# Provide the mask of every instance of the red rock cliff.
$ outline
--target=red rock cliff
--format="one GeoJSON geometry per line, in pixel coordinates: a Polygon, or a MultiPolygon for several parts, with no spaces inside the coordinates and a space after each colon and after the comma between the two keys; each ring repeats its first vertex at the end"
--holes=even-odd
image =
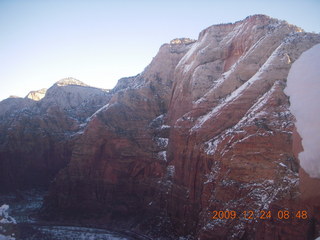
{"type": "Polygon", "coordinates": [[[318,212],[313,203],[304,206],[299,187],[299,164],[293,152],[293,139],[294,119],[288,108],[289,100],[283,91],[291,64],[305,51],[320,41],[320,35],[303,32],[300,28],[260,14],[235,23],[211,26],[200,33],[198,40],[178,39],[162,46],[157,55],[141,75],[120,80],[109,103],[91,116],[83,132],[74,142],[70,162],[67,167],[60,171],[47,198],[45,208],[51,214],[100,218],[104,224],[123,223],[152,237],[165,236],[165,239],[177,239],[177,236],[188,235],[197,239],[315,239],[319,226],[318,212]],[[294,214],[301,210],[308,211],[308,219],[291,218],[286,221],[277,217],[279,212],[287,210],[294,214]],[[239,219],[212,219],[214,210],[218,211],[237,210],[239,219]],[[260,220],[261,211],[271,211],[273,218],[260,220]],[[252,218],[244,215],[244,210],[253,214],[252,218]]]}

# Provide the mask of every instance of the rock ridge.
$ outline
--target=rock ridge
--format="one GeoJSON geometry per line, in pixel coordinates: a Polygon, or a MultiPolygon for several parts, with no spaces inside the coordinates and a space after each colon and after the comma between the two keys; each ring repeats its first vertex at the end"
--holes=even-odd
{"type": "Polygon", "coordinates": [[[59,170],[65,166],[69,161],[73,143],[72,143],[86,123],[86,119],[109,101],[111,95],[107,92],[103,90],[91,87],[79,81],[72,78],[67,78],[59,81],[47,90],[45,89],[30,92],[25,98],[9,98],[0,102],[0,184],[0,192],[37,187],[47,187],[59,170]]]}

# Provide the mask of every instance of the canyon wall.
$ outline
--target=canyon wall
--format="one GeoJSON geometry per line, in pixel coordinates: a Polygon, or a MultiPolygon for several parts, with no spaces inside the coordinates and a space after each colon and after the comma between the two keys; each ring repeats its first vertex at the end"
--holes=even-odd
{"type": "Polygon", "coordinates": [[[141,75],[121,81],[122,90],[113,96],[108,105],[94,115],[73,150],[70,165],[59,174],[47,203],[53,209],[60,209],[62,213],[102,213],[105,222],[122,221],[132,218],[139,223],[137,228],[154,237],[164,234],[165,230],[160,228],[146,229],[145,222],[159,222],[161,226],[166,226],[169,219],[176,234],[197,236],[201,239],[277,239],[288,238],[303,239],[316,234],[318,227],[308,221],[318,222],[317,209],[301,202],[299,188],[299,163],[292,151],[292,134],[295,119],[289,110],[289,99],[283,92],[290,66],[303,52],[320,42],[319,35],[306,33],[299,28],[282,21],[259,15],[231,24],[214,25],[201,32],[197,41],[174,41],[161,47],[159,53],[141,75]],[[309,220],[296,219],[285,221],[274,216],[280,211],[288,210],[292,211],[305,210],[310,214],[309,220]],[[214,210],[223,211],[232,209],[239,213],[241,219],[212,219],[214,210]],[[240,215],[245,211],[253,211],[256,217],[263,211],[272,211],[273,220],[247,219],[240,215]],[[123,81],[128,81],[125,89],[123,81]]]}
{"type": "MultiPolygon", "coordinates": [[[[54,129],[62,129],[61,133],[72,133],[62,141],[58,137],[49,151],[41,151],[54,159],[48,165],[61,163],[52,175],[61,169],[55,178],[44,206],[44,217],[63,219],[67,218],[86,219],[110,226],[122,226],[148,235],[154,239],[176,239],[180,236],[204,240],[208,239],[311,239],[318,236],[320,228],[319,201],[301,197],[299,186],[299,162],[294,152],[294,139],[295,119],[289,109],[290,101],[284,93],[288,74],[292,64],[304,52],[320,42],[320,35],[305,32],[301,29],[285,22],[262,15],[254,15],[236,23],[215,25],[203,30],[196,41],[184,38],[175,40],[163,45],[148,67],[139,75],[119,80],[118,85],[100,100],[90,96],[83,102],[75,101],[77,95],[73,95],[65,107],[65,100],[56,103],[64,106],[66,113],[57,112],[53,106],[51,122],[49,134],[54,129]],[[222,217],[215,219],[214,211],[238,211],[235,219],[222,217]],[[279,219],[279,213],[291,212],[290,219],[279,219]],[[297,217],[298,211],[307,211],[308,219],[297,217]],[[261,214],[269,212],[273,215],[261,220],[261,214]],[[89,112],[90,101],[97,101],[89,112]]],[[[8,163],[10,159],[23,159],[20,155],[32,157],[35,147],[45,143],[44,139],[29,134],[18,135],[24,132],[20,128],[7,120],[0,131],[7,131],[15,126],[13,133],[8,132],[2,137],[1,164],[8,163]],[[18,142],[18,151],[12,147],[18,142]],[[13,154],[20,153],[19,158],[13,154]]],[[[52,100],[46,104],[45,99],[50,97],[50,88],[45,97],[37,103],[49,110],[56,99],[60,99],[59,94],[51,94],[52,100]]],[[[48,113],[38,118],[38,127],[48,113]]],[[[33,104],[29,98],[24,105],[33,104]]],[[[32,125],[36,122],[32,113],[32,125]]],[[[10,175],[2,178],[8,181],[10,175]]]]}

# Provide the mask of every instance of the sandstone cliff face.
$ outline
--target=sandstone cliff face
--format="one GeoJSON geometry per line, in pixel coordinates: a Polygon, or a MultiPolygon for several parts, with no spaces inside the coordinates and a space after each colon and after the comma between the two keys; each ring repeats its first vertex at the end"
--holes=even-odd
{"type": "MultiPolygon", "coordinates": [[[[261,239],[260,231],[255,233],[254,229],[271,224],[266,221],[239,219],[241,220],[210,220],[212,210],[223,211],[233,209],[240,212],[252,210],[258,213],[262,210],[287,208],[298,209],[305,205],[296,205],[297,198],[293,195],[298,194],[298,163],[292,152],[292,140],[293,118],[288,109],[289,103],[283,91],[290,66],[300,54],[319,42],[319,36],[300,32],[301,30],[286,23],[259,16],[255,16],[232,25],[213,26],[202,32],[197,43],[184,57],[177,67],[176,78],[168,115],[168,121],[172,127],[170,134],[167,154],[176,171],[173,179],[172,198],[169,205],[170,211],[176,220],[178,229],[181,225],[178,219],[185,219],[184,225],[191,227],[197,225],[197,232],[201,239],[237,239],[241,238],[261,239]],[[200,222],[191,222],[200,211],[200,222]],[[196,81],[213,76],[212,81],[196,81]]],[[[305,239],[310,231],[308,223],[276,222],[272,229],[263,233],[266,239],[288,238],[305,239]],[[283,236],[281,229],[291,228],[287,236],[283,236]]],[[[310,209],[312,213],[316,216],[316,209],[310,209]]]]}
{"type": "MultiPolygon", "coordinates": [[[[211,26],[200,33],[198,40],[176,39],[161,47],[158,54],[144,72],[134,77],[121,79],[116,87],[112,90],[110,99],[97,112],[80,111],[77,94],[56,104],[68,108],[68,114],[57,117],[60,125],[55,128],[76,132],[80,127],[67,116],[76,116],[84,122],[82,132],[78,132],[65,156],[56,159],[70,159],[69,164],[59,172],[52,186],[44,207],[49,214],[77,217],[93,217],[108,225],[121,223],[156,238],[161,236],[165,239],[177,239],[177,236],[188,235],[197,239],[304,239],[315,238],[319,230],[319,203],[314,199],[302,199],[299,187],[299,165],[293,149],[294,118],[289,110],[289,100],[283,91],[291,64],[305,51],[320,42],[320,35],[305,33],[299,28],[266,16],[256,15],[235,23],[211,26]],[[277,214],[279,210],[301,211],[306,210],[309,216],[308,220],[300,219],[279,220],[277,214]],[[219,211],[233,210],[238,212],[239,219],[212,219],[214,210],[219,211]],[[246,211],[253,211],[255,217],[263,210],[272,212],[273,219],[249,219],[240,214],[246,211]]],[[[53,87],[39,103],[44,108],[48,108],[60,96],[53,87]],[[51,96],[53,100],[46,104],[45,99],[51,96]]],[[[89,99],[82,104],[94,101],[96,96],[83,94],[89,99]]],[[[68,96],[69,89],[65,88],[62,96],[68,96]]],[[[21,138],[17,136],[13,142],[21,138]]]]}
{"type": "Polygon", "coordinates": [[[60,169],[66,165],[70,158],[73,140],[78,135],[76,134],[81,128],[81,124],[98,109],[107,103],[110,98],[109,94],[99,89],[88,87],[78,83],[69,83],[70,79],[62,79],[47,91],[45,97],[38,101],[32,101],[29,94],[25,99],[17,98],[16,99],[10,98],[5,100],[0,103],[0,129],[1,133],[0,138],[0,191],[11,191],[21,188],[40,186],[46,186],[53,178],[60,169]]]}

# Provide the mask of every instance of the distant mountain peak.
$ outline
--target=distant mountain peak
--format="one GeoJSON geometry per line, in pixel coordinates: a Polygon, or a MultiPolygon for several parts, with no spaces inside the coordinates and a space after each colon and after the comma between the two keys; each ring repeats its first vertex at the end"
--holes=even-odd
{"type": "Polygon", "coordinates": [[[64,78],[56,82],[55,85],[60,86],[76,85],[81,86],[88,86],[88,85],[82,82],[81,81],[71,77],[66,77],[68,78],[64,78]]]}
{"type": "Polygon", "coordinates": [[[7,98],[22,98],[20,97],[15,95],[11,95],[7,98]]]}

